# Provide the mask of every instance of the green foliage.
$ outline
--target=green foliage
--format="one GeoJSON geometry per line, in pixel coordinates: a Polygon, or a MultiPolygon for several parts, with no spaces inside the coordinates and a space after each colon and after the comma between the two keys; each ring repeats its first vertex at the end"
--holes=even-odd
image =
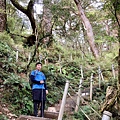
{"type": "Polygon", "coordinates": [[[0,120],[8,120],[7,116],[3,115],[0,115],[0,120]]]}
{"type": "Polygon", "coordinates": [[[52,105],[60,100],[62,96],[61,91],[61,89],[62,91],[65,84],[65,77],[61,74],[58,73],[57,70],[58,72],[58,67],[53,65],[49,65],[44,67],[43,65],[43,71],[45,74],[47,78],[47,84],[49,92],[49,94],[47,96],[47,103],[50,105],[52,105]]]}
{"type": "MultiPolygon", "coordinates": [[[[12,48],[12,47],[14,44],[13,38],[12,40],[9,35],[5,33],[0,33],[0,42],[1,40],[0,44],[0,48],[1,54],[0,52],[0,57],[5,58],[9,61],[8,62],[14,61],[12,60],[15,59],[15,52],[12,48]]],[[[1,60],[1,62],[2,62],[2,61],[1,60]]]]}
{"type": "Polygon", "coordinates": [[[5,32],[0,32],[0,41],[5,44],[6,43],[10,45],[13,45],[14,43],[13,39],[10,37],[10,35],[5,32]]]}
{"type": "MultiPolygon", "coordinates": [[[[82,88],[84,89],[89,87],[91,72],[94,76],[93,80],[95,84],[98,84],[98,66],[100,66],[105,80],[102,84],[102,89],[96,89],[93,95],[94,100],[92,106],[97,112],[100,106],[100,105],[105,99],[105,91],[108,85],[117,85],[117,79],[113,79],[111,68],[111,64],[115,64],[115,69],[117,69],[117,62],[114,60],[117,56],[118,46],[116,42],[116,38],[106,35],[105,27],[102,23],[106,20],[105,16],[107,13],[96,10],[88,12],[87,14],[92,24],[95,36],[95,42],[100,48],[103,43],[107,41],[108,45],[112,47],[107,51],[98,50],[102,53],[99,60],[95,60],[93,56],[87,51],[88,45],[86,36],[86,32],[82,28],[80,22],[79,17],[76,16],[76,8],[72,2],[64,0],[62,0],[55,4],[49,6],[51,4],[46,3],[48,8],[50,8],[53,16],[53,20],[54,24],[53,28],[55,32],[56,37],[55,39],[56,43],[46,49],[43,45],[39,47],[37,52],[43,55],[43,59],[42,61],[44,65],[44,59],[47,58],[49,63],[45,66],[43,66],[43,71],[47,78],[47,84],[49,92],[47,96],[47,107],[52,106],[57,103],[62,99],[63,92],[66,80],[69,80],[72,87],[76,91],[78,90],[79,82],[81,76],[80,65],[84,66],[83,67],[84,80],[82,88]],[[81,43],[74,48],[76,38],[82,36],[82,37],[78,39],[77,44],[81,38],[85,40],[85,45],[81,45],[81,43]],[[73,60],[69,58],[72,53],[73,60]],[[61,61],[59,61],[59,55],[61,55],[61,61]],[[62,73],[60,73],[60,68],[62,69],[62,73]],[[64,43],[60,42],[65,39],[64,43]],[[83,58],[81,53],[83,53],[84,51],[83,58]],[[66,27],[67,24],[70,27],[66,27]],[[84,50],[80,49],[84,47],[84,50]],[[59,39],[59,43],[57,42],[59,39]]],[[[2,102],[7,103],[11,105],[10,107],[11,111],[18,115],[23,114],[32,114],[33,110],[33,105],[32,100],[31,89],[27,80],[27,77],[24,78],[19,76],[22,72],[24,75],[24,70],[28,62],[26,57],[29,53],[29,50],[33,55],[34,47],[27,48],[23,48],[22,43],[22,38],[18,36],[11,34],[4,33],[0,33],[0,51],[1,51],[0,55],[1,59],[0,66],[0,78],[2,82],[0,83],[0,87],[2,86],[5,90],[2,98],[2,102]],[[19,62],[15,61],[16,54],[15,47],[18,46],[19,50],[19,62]],[[20,52],[23,50],[25,52],[20,52]]],[[[19,35],[21,31],[22,25],[21,19],[16,13],[14,8],[10,8],[12,9],[12,15],[8,14],[8,21],[7,21],[9,32],[11,32],[19,35]]],[[[74,114],[74,116],[72,116],[72,120],[85,120],[86,118],[84,114],[79,110],[79,112],[74,114]]],[[[88,105],[82,107],[86,114],[91,115],[91,117],[95,117],[97,119],[96,115],[92,111],[88,105]]],[[[40,58],[36,55],[30,67],[30,70],[35,69],[34,63],[40,58]]],[[[8,119],[3,114],[0,119],[8,119]]],[[[65,119],[68,120],[68,116],[64,116],[65,119]]],[[[21,34],[26,31],[27,30],[23,30],[21,34]]],[[[28,27],[24,24],[24,28],[28,27]]]]}
{"type": "Polygon", "coordinates": [[[8,57],[10,54],[10,53],[12,50],[8,44],[6,42],[6,44],[2,42],[1,41],[0,46],[1,53],[0,56],[3,57],[3,56],[6,57],[4,56],[8,57]]]}
{"type": "Polygon", "coordinates": [[[82,120],[85,120],[85,117],[83,113],[81,112],[77,113],[75,113],[74,116],[75,120],[80,120],[78,119],[82,120]]]}
{"type": "Polygon", "coordinates": [[[71,62],[67,63],[68,62],[64,63],[63,68],[62,66],[63,70],[64,73],[63,74],[69,79],[74,80],[75,79],[79,79],[80,77],[78,73],[80,72],[79,64],[78,66],[75,62],[71,62]],[[71,68],[71,66],[72,66],[72,67],[71,68]]]}
{"type": "Polygon", "coordinates": [[[14,18],[10,17],[7,22],[8,26],[9,26],[9,30],[12,31],[16,30],[15,29],[15,27],[16,23],[14,18]]]}
{"type": "Polygon", "coordinates": [[[91,106],[94,110],[98,111],[99,108],[99,104],[97,102],[94,102],[92,105],[86,105],[86,106],[81,107],[81,109],[79,109],[79,111],[75,113],[74,113],[74,118],[75,118],[75,120],[84,120],[87,119],[85,115],[86,114],[89,118],[93,120],[99,120],[99,117],[97,116],[97,114],[94,113],[93,110],[91,109],[91,106]],[[82,111],[84,111],[84,113],[82,111]],[[82,109],[82,111],[81,110],[82,109]],[[84,114],[84,113],[86,113],[84,114]]]}
{"type": "Polygon", "coordinates": [[[24,79],[19,76],[12,73],[7,75],[9,76],[5,79],[3,84],[4,84],[6,90],[5,91],[3,101],[8,101],[8,105],[10,100],[10,104],[12,104],[14,108],[13,110],[17,115],[22,114],[26,114],[30,113],[32,106],[32,102],[30,89],[31,89],[28,82],[24,79]]]}
{"type": "MultiPolygon", "coordinates": [[[[89,58],[85,61],[80,60],[79,62],[69,60],[69,57],[67,57],[71,51],[66,51],[60,46],[55,46],[52,52],[49,52],[48,56],[52,58],[52,62],[45,66],[44,65],[42,70],[45,74],[47,78],[47,84],[49,92],[47,96],[47,102],[46,107],[51,106],[52,106],[59,101],[62,97],[65,84],[66,80],[69,80],[72,87],[77,89],[79,82],[79,80],[81,76],[80,69],[80,64],[78,63],[82,63],[83,67],[84,78],[84,82],[83,86],[88,88],[91,72],[92,72],[97,76],[98,65],[100,65],[102,70],[104,69],[103,75],[109,76],[107,75],[111,74],[110,70],[108,73],[107,69],[110,69],[110,66],[111,62],[105,62],[108,63],[104,66],[102,62],[96,62],[94,58],[89,59],[89,58]],[[61,54],[62,60],[60,64],[58,63],[58,59],[60,52],[61,54]],[[60,72],[60,66],[62,66],[62,75],[60,72]]],[[[16,63],[15,62],[12,58],[8,61],[10,62],[4,60],[3,66],[4,70],[8,71],[7,76],[4,76],[4,85],[7,92],[5,92],[3,99],[3,101],[9,101],[12,106],[11,110],[18,115],[23,114],[32,114],[33,110],[33,105],[31,96],[30,87],[27,81],[19,76],[18,73],[22,72],[23,68],[23,66],[16,63]],[[11,71],[12,68],[12,73],[8,73],[11,71]],[[19,111],[15,110],[19,109],[19,111]],[[17,74],[14,73],[16,72],[17,74]]],[[[2,55],[4,52],[4,57],[8,55],[8,51],[12,51],[9,54],[15,58],[15,54],[11,54],[13,50],[9,45],[4,44],[4,42],[0,44],[2,55]]],[[[104,101],[105,95],[97,91],[93,98],[101,102],[102,102],[103,99],[104,101]]],[[[82,118],[80,119],[85,119],[85,116],[81,112],[77,114],[75,113],[74,119],[78,120],[76,119],[82,118]]],[[[90,114],[91,112],[90,110],[86,110],[89,108],[82,108],[85,109],[86,113],[90,114]]],[[[33,62],[30,69],[34,69],[34,64],[33,62]]],[[[112,58],[113,57],[108,57],[106,61],[112,58]]],[[[73,54],[75,58],[76,59],[77,59],[76,54],[73,54]]],[[[22,55],[20,59],[24,60],[22,55]]],[[[44,50],[42,51],[40,52],[44,54],[44,50]]]]}
{"type": "MultiPolygon", "coordinates": [[[[7,15],[7,32],[12,33],[16,34],[14,33],[18,32],[19,34],[21,31],[22,26],[21,28],[22,25],[25,27],[25,25],[23,25],[25,23],[22,23],[22,19],[19,12],[17,11],[18,10],[14,8],[16,7],[14,7],[10,4],[8,3],[6,7],[8,8],[6,9],[7,15]]],[[[22,17],[24,17],[23,14],[22,17]]]]}

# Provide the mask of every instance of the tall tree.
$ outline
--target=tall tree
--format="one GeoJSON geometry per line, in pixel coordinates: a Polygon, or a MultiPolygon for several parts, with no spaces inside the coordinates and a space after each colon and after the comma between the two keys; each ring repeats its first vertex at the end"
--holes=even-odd
{"type": "Polygon", "coordinates": [[[4,32],[2,31],[6,30],[6,0],[0,0],[0,32],[4,32]]]}
{"type": "Polygon", "coordinates": [[[89,20],[86,16],[82,7],[81,2],[80,0],[74,0],[75,3],[79,11],[79,15],[82,20],[83,23],[87,31],[88,41],[92,52],[95,58],[99,58],[99,55],[98,50],[95,44],[94,40],[94,36],[93,32],[92,27],[89,20]]]}
{"type": "MultiPolygon", "coordinates": [[[[27,3],[27,7],[22,6],[18,0],[10,0],[15,7],[22,12],[29,18],[33,32],[33,35],[30,35],[28,38],[27,43],[31,41],[32,41],[33,44],[31,45],[35,44],[36,46],[32,57],[30,61],[27,66],[27,71],[29,67],[29,66],[33,60],[35,56],[39,46],[40,46],[41,41],[43,41],[43,39],[51,35],[51,33],[47,34],[46,33],[45,31],[45,35],[42,30],[40,31],[37,29],[36,22],[34,15],[34,11],[33,7],[34,9],[35,0],[29,0],[28,5],[27,3]]],[[[49,27],[45,28],[48,29],[48,28],[49,27]]],[[[41,24],[40,22],[39,24],[41,24]]],[[[47,14],[48,16],[48,13],[47,14]]]]}

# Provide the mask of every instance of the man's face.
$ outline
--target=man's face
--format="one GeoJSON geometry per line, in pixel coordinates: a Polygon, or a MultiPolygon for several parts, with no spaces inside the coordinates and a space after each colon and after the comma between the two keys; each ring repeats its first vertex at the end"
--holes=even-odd
{"type": "Polygon", "coordinates": [[[42,66],[41,64],[37,64],[36,67],[37,70],[41,70],[42,66]]]}

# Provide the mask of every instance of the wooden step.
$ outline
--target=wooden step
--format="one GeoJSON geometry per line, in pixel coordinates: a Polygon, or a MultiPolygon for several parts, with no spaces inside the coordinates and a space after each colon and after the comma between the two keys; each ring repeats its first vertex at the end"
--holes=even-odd
{"type": "Polygon", "coordinates": [[[20,114],[19,118],[16,119],[19,120],[53,120],[49,118],[36,117],[34,116],[21,115],[20,114]]]}
{"type": "Polygon", "coordinates": [[[53,119],[57,120],[59,113],[60,112],[53,112],[45,111],[44,116],[47,118],[53,119]]]}

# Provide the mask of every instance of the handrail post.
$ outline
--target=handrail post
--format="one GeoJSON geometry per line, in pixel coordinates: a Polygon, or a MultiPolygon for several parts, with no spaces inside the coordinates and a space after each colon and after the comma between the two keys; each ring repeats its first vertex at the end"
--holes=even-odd
{"type": "Polygon", "coordinates": [[[69,86],[69,81],[66,81],[66,83],[63,96],[61,105],[59,113],[58,120],[62,120],[64,110],[66,101],[67,94],[69,86]]]}

